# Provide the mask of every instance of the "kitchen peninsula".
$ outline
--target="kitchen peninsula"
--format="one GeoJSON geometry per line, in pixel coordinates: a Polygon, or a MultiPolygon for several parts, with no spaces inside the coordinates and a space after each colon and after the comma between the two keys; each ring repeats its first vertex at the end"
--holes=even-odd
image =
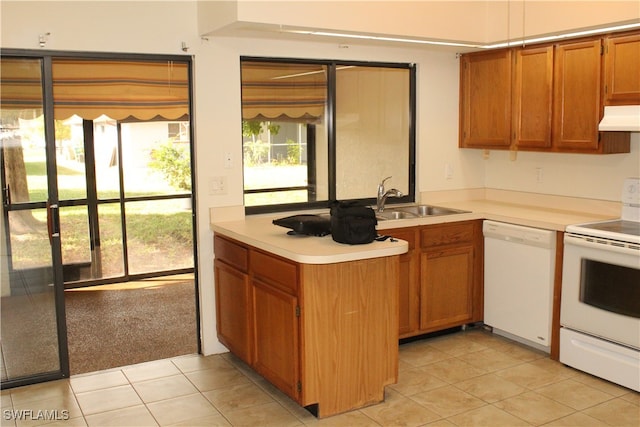
{"type": "Polygon", "coordinates": [[[384,401],[384,386],[398,382],[398,311],[399,255],[408,251],[407,241],[393,239],[362,245],[345,245],[334,242],[331,237],[295,236],[287,235],[286,229],[273,225],[271,217],[255,217],[240,221],[212,223],[214,234],[217,329],[218,337],[231,351],[279,389],[321,418],[384,401]]]}
{"type": "MultiPolygon", "coordinates": [[[[424,198],[440,205],[468,212],[447,216],[378,221],[379,234],[397,234],[400,239],[353,246],[335,243],[330,237],[289,236],[286,229],[272,225],[274,217],[266,215],[231,221],[210,222],[214,235],[217,324],[218,339],[232,352],[285,393],[321,418],[383,401],[385,386],[396,382],[398,369],[398,345],[404,309],[399,277],[406,273],[404,260],[415,249],[400,237],[402,232],[427,229],[451,231],[456,238],[465,235],[459,233],[485,219],[555,230],[561,245],[563,230],[568,224],[615,217],[619,208],[618,203],[500,191],[483,191],[465,199],[457,194],[424,194],[424,198]]],[[[560,274],[556,272],[552,358],[557,359],[559,316],[560,274]]],[[[471,321],[482,320],[478,294],[483,288],[475,282],[471,288],[471,321]]],[[[453,239],[448,246],[468,246],[465,240],[453,239]]],[[[473,246],[473,252],[482,258],[482,246],[473,246]]],[[[477,278],[483,269],[474,268],[469,275],[477,278]]],[[[433,233],[427,233],[425,242],[432,242],[433,233]]],[[[443,250],[436,248],[438,252],[449,253],[454,249],[443,250]]]]}

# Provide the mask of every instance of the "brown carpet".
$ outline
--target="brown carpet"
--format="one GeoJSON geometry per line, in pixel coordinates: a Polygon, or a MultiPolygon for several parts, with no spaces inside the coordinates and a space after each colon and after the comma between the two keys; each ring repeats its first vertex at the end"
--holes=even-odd
{"type": "Polygon", "coordinates": [[[54,372],[60,369],[58,350],[56,318],[54,296],[53,291],[47,292],[36,292],[29,294],[1,297],[1,316],[0,329],[2,356],[2,380],[15,379],[39,373],[54,372]]]}
{"type": "Polygon", "coordinates": [[[95,290],[73,290],[65,293],[70,371],[72,375],[101,370],[197,352],[196,309],[194,281],[192,279],[175,281],[161,280],[154,286],[114,289],[107,287],[100,287],[95,290]]]}

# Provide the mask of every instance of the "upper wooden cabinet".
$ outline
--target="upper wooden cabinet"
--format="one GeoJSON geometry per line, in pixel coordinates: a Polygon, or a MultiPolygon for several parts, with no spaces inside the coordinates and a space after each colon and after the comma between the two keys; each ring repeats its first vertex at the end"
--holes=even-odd
{"type": "Polygon", "coordinates": [[[543,47],[524,49],[520,48],[514,51],[514,95],[513,112],[514,142],[518,148],[550,148],[552,144],[552,113],[553,91],[553,65],[554,51],[553,46],[543,46],[543,47]]]}
{"type": "Polygon", "coordinates": [[[510,133],[511,123],[511,75],[512,71],[511,50],[500,50],[462,56],[461,60],[460,89],[460,146],[468,148],[508,148],[511,143],[510,133]]]}
{"type": "Polygon", "coordinates": [[[605,77],[608,82],[607,87],[617,87],[613,91],[609,90],[607,97],[617,99],[608,102],[618,105],[625,103],[633,104],[633,93],[640,94],[640,80],[638,72],[639,34],[614,37],[594,37],[558,43],[506,49],[496,51],[464,54],[461,59],[460,84],[460,128],[459,147],[464,148],[501,149],[602,154],[609,153],[629,153],[629,132],[598,132],[598,125],[602,117],[605,103],[605,77]],[[605,64],[604,50],[605,41],[609,52],[605,64]]]}
{"type": "Polygon", "coordinates": [[[559,44],[555,47],[554,70],[553,129],[553,144],[561,151],[583,150],[588,151],[598,151],[599,140],[598,125],[602,117],[602,40],[598,38],[594,40],[559,44]]]}
{"type": "Polygon", "coordinates": [[[611,36],[606,38],[605,43],[605,105],[636,105],[640,104],[640,34],[633,34],[629,35],[611,36]]]}

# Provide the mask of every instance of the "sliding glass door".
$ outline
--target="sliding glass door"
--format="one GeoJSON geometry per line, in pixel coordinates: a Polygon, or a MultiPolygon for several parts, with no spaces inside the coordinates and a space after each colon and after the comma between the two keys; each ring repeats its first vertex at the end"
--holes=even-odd
{"type": "Polygon", "coordinates": [[[4,58],[0,64],[2,79],[2,107],[0,111],[2,179],[4,209],[1,221],[2,244],[0,248],[1,328],[0,344],[2,359],[2,383],[20,384],[22,380],[29,378],[50,379],[68,375],[64,318],[63,289],[61,285],[61,260],[58,205],[55,175],[49,173],[56,168],[54,147],[45,142],[53,136],[53,121],[46,123],[44,111],[51,109],[44,102],[44,59],[4,58]]]}
{"type": "Polygon", "coordinates": [[[66,335],[64,289],[119,282],[172,274],[194,273],[194,253],[192,192],[189,84],[190,64],[189,60],[139,57],[124,58],[33,55],[7,55],[3,54],[1,66],[1,177],[3,202],[0,250],[0,268],[2,300],[0,348],[3,387],[69,375],[66,335]]]}

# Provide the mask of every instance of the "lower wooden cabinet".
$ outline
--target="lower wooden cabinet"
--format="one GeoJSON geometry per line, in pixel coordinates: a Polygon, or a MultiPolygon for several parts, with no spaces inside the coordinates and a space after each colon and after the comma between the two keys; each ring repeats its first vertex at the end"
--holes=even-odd
{"type": "Polygon", "coordinates": [[[406,228],[384,230],[386,234],[409,241],[409,252],[401,257],[399,301],[399,336],[405,338],[480,321],[483,319],[483,252],[482,221],[466,221],[450,223],[429,225],[406,228]]]}
{"type": "Polygon", "coordinates": [[[297,297],[284,292],[255,278],[252,282],[254,319],[253,327],[254,341],[253,366],[255,370],[288,395],[298,398],[301,390],[297,389],[300,379],[300,369],[299,324],[296,312],[299,310],[297,297]]]}
{"type": "Polygon", "coordinates": [[[217,334],[221,342],[266,379],[301,405],[308,408],[320,418],[384,401],[384,386],[398,382],[398,295],[400,255],[330,264],[300,264],[260,250],[221,235],[214,236],[217,325],[217,334]]]}
{"type": "Polygon", "coordinates": [[[399,274],[400,278],[399,289],[399,337],[411,336],[413,332],[420,329],[420,259],[419,236],[419,227],[410,227],[388,230],[384,230],[384,234],[390,235],[408,242],[409,248],[408,252],[400,256],[400,265],[399,274]]]}
{"type": "Polygon", "coordinates": [[[253,344],[252,365],[255,370],[288,395],[298,400],[301,392],[300,384],[300,366],[299,321],[300,309],[298,301],[299,268],[297,264],[263,252],[249,249],[249,268],[252,299],[253,323],[251,328],[254,339],[253,344]]]}
{"type": "Polygon", "coordinates": [[[250,365],[252,361],[252,339],[251,330],[252,314],[250,309],[251,295],[249,279],[247,270],[248,264],[248,250],[223,239],[215,239],[215,248],[217,257],[214,261],[214,277],[216,285],[216,301],[224,301],[224,304],[219,304],[216,308],[216,314],[217,332],[219,340],[236,355],[250,365]]]}
{"type": "Polygon", "coordinates": [[[421,255],[421,294],[420,329],[425,331],[442,329],[471,322],[473,318],[473,261],[474,251],[472,245],[440,250],[423,251],[421,255]]]}

